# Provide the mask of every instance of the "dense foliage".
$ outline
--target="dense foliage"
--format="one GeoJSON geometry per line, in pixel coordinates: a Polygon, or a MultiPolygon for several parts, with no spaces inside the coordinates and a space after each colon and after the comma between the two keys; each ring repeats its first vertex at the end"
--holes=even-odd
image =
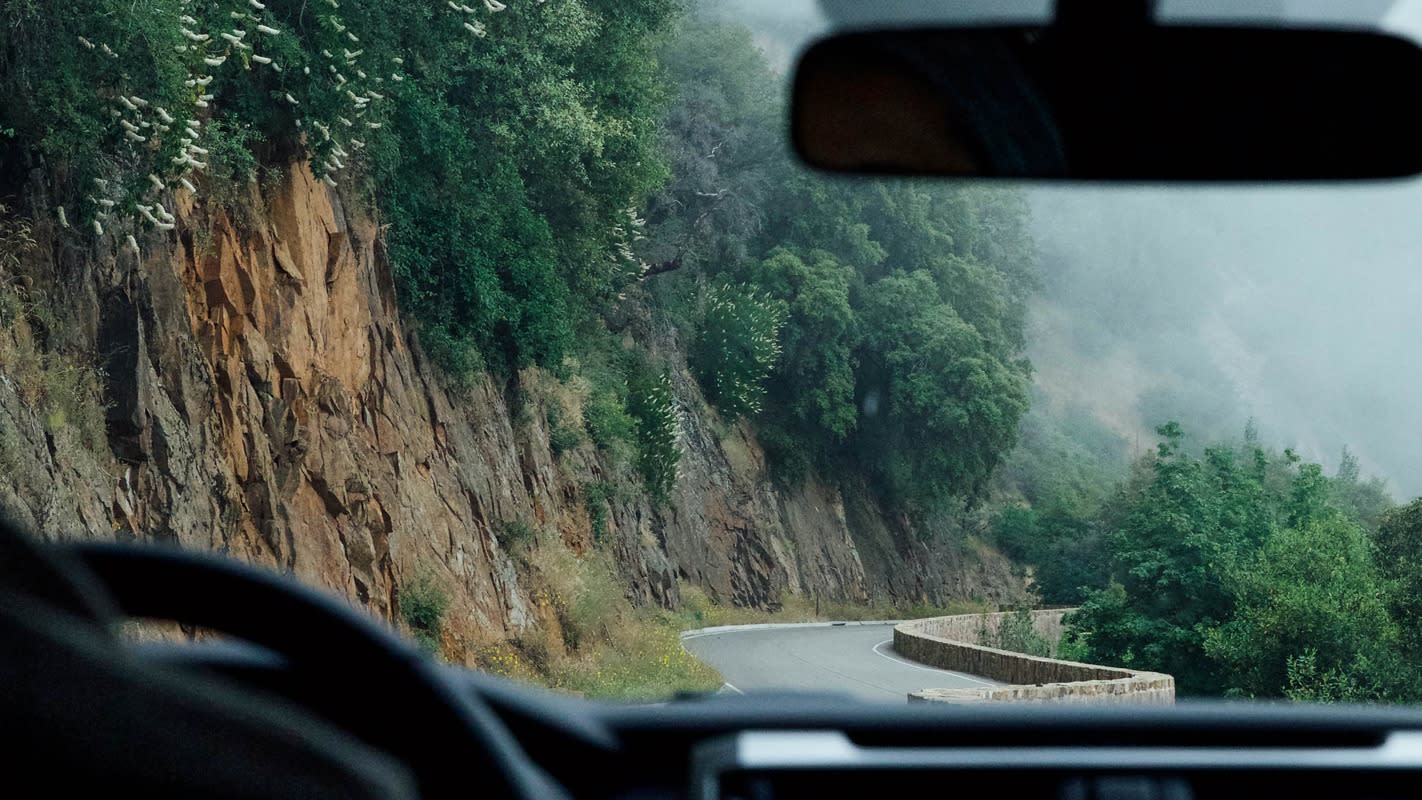
{"type": "MultiPolygon", "coordinates": [[[[574,388],[578,401],[542,409],[555,456],[595,446],[611,470],[583,486],[583,501],[600,541],[615,502],[634,486],[660,504],[674,497],[687,395],[676,348],[723,419],[748,418],[785,480],[811,473],[874,484],[897,509],[920,521],[986,500],[995,544],[1029,569],[1042,601],[1078,605],[1065,647],[1073,657],[1171,672],[1183,693],[1330,700],[1416,699],[1422,646],[1422,499],[1399,508],[1346,450],[1336,475],[1261,446],[1253,426],[1237,444],[1193,449],[1178,424],[1162,425],[1157,449],[1131,467],[1122,437],[1085,408],[1042,408],[1025,355],[1028,299],[1037,286],[1038,258],[1021,192],[901,181],[835,179],[803,170],[785,150],[783,83],[746,29],[674,0],[447,0],[143,0],[18,1],[0,4],[0,182],[15,186],[45,175],[21,201],[47,204],[24,212],[57,223],[65,246],[141,252],[177,226],[170,210],[187,194],[213,214],[236,215],[293,160],[352,202],[377,210],[403,309],[418,323],[422,344],[455,380],[487,370],[516,385],[523,368],[538,365],[574,388]]],[[[1070,306],[1122,312],[1075,315],[1074,348],[1100,354],[1143,313],[1187,329],[1195,301],[1184,269],[1135,304],[1111,293],[1135,269],[1136,242],[1091,241],[1100,273],[1057,292],[1070,306]]],[[[98,375],[28,349],[1,354],[53,431],[71,425],[102,444],[98,375]]],[[[1187,400],[1216,433],[1241,414],[1214,374],[1165,335],[1148,350],[1171,364],[1178,391],[1147,390],[1137,410],[1159,420],[1187,400]]],[[[413,582],[399,597],[404,622],[431,646],[441,635],[446,599],[431,583],[413,582]]],[[[1047,651],[1023,610],[984,639],[1012,650],[1047,651]]],[[[0,274],[0,320],[36,322],[46,310],[0,274]]],[[[0,271],[13,272],[31,236],[28,223],[0,225],[0,271]]],[[[511,524],[499,534],[506,547],[526,549],[532,532],[511,524]]],[[[1047,250],[1050,263],[1081,255],[1047,250]]]]}
{"type": "MultiPolygon", "coordinates": [[[[1118,491],[1096,523],[1107,530],[1102,543],[1109,571],[1069,621],[1077,655],[1094,660],[1174,674],[1181,694],[1292,697],[1316,700],[1395,700],[1412,698],[1417,619],[1405,606],[1414,595],[1405,584],[1410,545],[1398,543],[1422,530],[1412,506],[1383,513],[1376,529],[1369,526],[1378,515],[1339,500],[1367,495],[1366,484],[1348,463],[1332,479],[1290,453],[1272,454],[1247,437],[1242,445],[1189,452],[1180,426],[1170,423],[1158,429],[1163,440],[1156,451],[1118,491]]],[[[1023,511],[1001,519],[1002,530],[1016,531],[1023,511]]],[[[1369,510],[1385,500],[1386,494],[1361,504],[1369,510]]]]}
{"type": "MultiPolygon", "coordinates": [[[[788,477],[812,467],[870,477],[905,509],[927,514],[982,493],[1027,407],[1024,319],[1035,261],[1018,195],[908,183],[835,181],[803,171],[784,149],[782,82],[744,28],[669,0],[441,3],[215,0],[85,1],[62,4],[9,3],[0,28],[0,91],[13,100],[0,109],[0,168],[10,175],[42,165],[53,180],[54,213],[77,243],[139,251],[175,225],[170,211],[179,192],[207,199],[209,212],[240,213],[250,182],[296,158],[350,201],[377,207],[403,307],[420,323],[423,346],[456,380],[486,369],[509,377],[531,364],[559,371],[590,359],[588,337],[641,284],[658,318],[685,325],[689,362],[707,397],[728,418],[747,416],[759,427],[788,477]]],[[[619,367],[596,381],[581,419],[548,419],[560,454],[588,440],[634,463],[651,493],[665,498],[676,473],[676,424],[669,381],[619,367]]]]}
{"type": "Polygon", "coordinates": [[[1015,441],[1018,423],[1027,408],[1029,368],[1024,358],[1025,300],[1034,283],[1035,256],[1025,229],[1026,209],[1016,193],[905,182],[836,180],[804,171],[783,149],[782,98],[770,88],[779,86],[743,28],[692,14],[685,19],[666,62],[675,89],[663,140],[674,178],[648,205],[649,253],[673,288],[662,289],[666,309],[720,302],[722,289],[700,290],[702,276],[752,284],[787,309],[778,362],[766,377],[764,402],[746,402],[742,388],[727,394],[723,375],[749,377],[766,372],[759,353],[743,345],[752,336],[727,337],[723,318],[704,319],[699,329],[699,375],[709,396],[733,416],[762,406],[755,420],[781,471],[793,477],[814,466],[833,473],[847,469],[875,480],[888,497],[910,511],[926,515],[946,509],[953,501],[980,496],[996,466],[1015,441]]]}
{"type": "Polygon", "coordinates": [[[463,371],[482,362],[501,367],[560,363],[579,316],[610,300],[642,270],[630,248],[641,224],[633,208],[665,178],[656,135],[662,88],[655,66],[656,37],[676,8],[671,0],[578,0],[420,4],[383,0],[347,4],[293,0],[161,0],[136,4],[105,0],[73,2],[6,4],[0,29],[0,128],[11,133],[0,145],[5,171],[43,164],[57,180],[53,213],[100,246],[171,227],[172,191],[220,195],[226,182],[251,178],[253,149],[269,164],[292,152],[308,158],[315,173],[331,182],[366,173],[388,227],[387,245],[407,308],[425,323],[427,343],[446,365],[463,371]]]}
{"type": "Polygon", "coordinates": [[[784,304],[762,295],[752,286],[741,284],[725,284],[709,289],[699,323],[697,338],[689,354],[690,363],[710,400],[729,416],[752,415],[760,411],[765,392],[765,382],[778,359],[781,350],[779,338],[785,315],[784,304]]]}

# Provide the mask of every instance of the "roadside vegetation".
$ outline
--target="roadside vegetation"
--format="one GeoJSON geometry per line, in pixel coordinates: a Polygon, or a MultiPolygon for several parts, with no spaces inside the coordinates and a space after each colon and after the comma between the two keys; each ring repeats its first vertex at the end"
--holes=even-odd
{"type": "Polygon", "coordinates": [[[1128,477],[1091,504],[1005,508],[997,515],[996,532],[1005,548],[1039,567],[1041,593],[1054,600],[1080,603],[1080,610],[1068,616],[1064,650],[1074,659],[1172,673],[1182,696],[1279,697],[1317,701],[1415,702],[1420,620],[1410,607],[1422,586],[1412,565],[1422,539],[1422,501],[1396,508],[1380,482],[1361,477],[1356,460],[1346,453],[1333,477],[1289,451],[1276,452],[1260,445],[1252,427],[1237,443],[1193,448],[1179,424],[1161,425],[1157,450],[1136,464],[1128,477]],[[1063,583],[1066,576],[1080,579],[1075,587],[1063,583]]]}
{"type": "MultiPolygon", "coordinates": [[[[1261,445],[1256,434],[1206,448],[1167,422],[1155,452],[1133,463],[1118,436],[1086,411],[1033,414],[1027,302],[1040,287],[1039,258],[1022,192],[906,181],[840,181],[802,169],[785,148],[783,84],[746,28],[691,0],[483,0],[477,4],[282,0],[9,2],[0,13],[0,182],[27,188],[18,217],[0,213],[0,374],[59,439],[104,449],[104,374],[47,346],[55,314],[22,275],[36,219],[55,231],[55,250],[142,255],[174,228],[175,197],[197,197],[203,213],[241,217],[266,184],[298,162],[348,203],[377,213],[400,304],[422,347],[457,385],[488,373],[510,396],[547,390],[558,401],[533,403],[555,459],[594,450],[608,470],[581,488],[596,543],[582,557],[523,522],[497,532],[539,591],[536,625],[509,643],[454,642],[444,621],[448,598],[417,576],[399,595],[400,620],[426,648],[503,673],[601,697],[645,697],[717,686],[717,676],[679,648],[680,629],[738,622],[931,615],[984,608],[893,609],[792,598],[775,614],[717,607],[687,586],[681,610],[634,607],[623,593],[607,549],[609,502],[635,492],[660,507],[672,502],[681,458],[679,376],[685,367],[724,424],[744,420],[767,450],[777,481],[820,478],[873,487],[886,509],[926,536],[964,535],[965,510],[991,519],[983,533],[1024,567],[1043,603],[1080,605],[1064,647],[1077,658],[1174,673],[1184,694],[1339,700],[1417,700],[1422,646],[1422,500],[1401,507],[1346,454],[1336,474],[1261,445]]],[[[1042,648],[1012,623],[1016,647],[1042,648]]]]}
{"type": "Polygon", "coordinates": [[[534,587],[534,623],[520,634],[500,642],[459,642],[446,637],[443,653],[454,662],[466,663],[492,673],[590,697],[621,700],[662,699],[678,692],[714,691],[723,681],[716,671],[682,649],[678,633],[685,628],[681,614],[652,607],[635,607],[626,597],[626,588],[617,576],[610,554],[595,549],[580,556],[565,547],[556,535],[524,522],[505,526],[506,530],[519,530],[511,549],[523,577],[534,587]]]}
{"type": "Polygon", "coordinates": [[[726,419],[750,418],[790,480],[810,469],[870,477],[891,502],[922,521],[979,498],[1027,407],[1028,368],[1022,353],[1025,300],[1034,283],[1035,259],[1019,194],[886,181],[843,183],[801,169],[784,147],[782,82],[743,26],[718,19],[698,2],[579,0],[441,5],[414,13],[395,0],[308,9],[307,3],[159,0],[132,8],[112,0],[74,4],[18,4],[3,11],[0,50],[10,55],[0,88],[15,101],[0,109],[0,165],[48,164],[50,207],[26,210],[57,222],[67,245],[142,252],[173,226],[170,209],[177,194],[194,195],[212,212],[240,216],[245,198],[294,158],[347,199],[378,210],[402,305],[418,324],[421,344],[457,383],[487,370],[510,384],[529,366],[590,382],[585,414],[549,420],[559,455],[587,441],[634,465],[641,490],[659,504],[669,500],[679,457],[670,374],[681,362],[649,341],[675,329],[705,395],[726,419]],[[627,318],[649,312],[650,326],[628,339],[627,318]]]}
{"type": "Polygon", "coordinates": [[[682,602],[675,610],[632,605],[609,554],[595,549],[580,556],[564,546],[555,534],[521,520],[500,526],[499,537],[508,544],[523,578],[536,587],[533,625],[504,642],[465,642],[442,632],[443,596],[429,581],[418,578],[400,594],[402,619],[417,642],[436,650],[451,662],[464,663],[495,674],[593,698],[621,700],[659,700],[680,692],[716,691],[722,684],[721,675],[683,649],[679,633],[696,628],[738,624],[925,617],[995,610],[984,603],[968,602],[939,606],[889,607],[826,601],[818,604],[805,594],[788,596],[783,606],[773,612],[715,604],[702,590],[687,584],[679,586],[682,602]]]}

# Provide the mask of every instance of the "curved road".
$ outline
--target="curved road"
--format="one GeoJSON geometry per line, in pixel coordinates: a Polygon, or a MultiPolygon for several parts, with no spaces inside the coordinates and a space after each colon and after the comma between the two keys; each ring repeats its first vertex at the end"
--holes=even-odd
{"type": "Polygon", "coordinates": [[[994,684],[991,680],[923,665],[895,654],[892,644],[894,622],[833,626],[822,624],[766,628],[754,627],[689,634],[683,640],[686,649],[721,672],[727,684],[722,691],[745,692],[768,689],[783,689],[846,692],[863,699],[905,702],[908,693],[926,688],[963,688],[994,684]]]}

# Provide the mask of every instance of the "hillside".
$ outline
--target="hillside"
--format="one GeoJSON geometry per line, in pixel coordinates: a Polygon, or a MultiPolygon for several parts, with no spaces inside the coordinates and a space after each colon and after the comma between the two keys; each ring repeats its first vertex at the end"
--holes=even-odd
{"type": "MultiPolygon", "coordinates": [[[[849,193],[839,218],[794,213],[768,174],[735,165],[769,163],[803,204],[829,185],[798,174],[762,122],[779,92],[749,36],[651,1],[619,18],[598,2],[569,2],[479,12],[481,36],[448,33],[449,20],[399,20],[381,3],[310,25],[284,2],[264,7],[257,49],[184,43],[231,26],[224,2],[204,3],[200,20],[159,2],[135,20],[155,40],[178,42],[176,58],[82,9],[8,10],[1,88],[26,100],[0,114],[0,234],[0,508],[46,538],[149,541],[229,554],[341,593],[461,662],[548,679],[555,661],[617,639],[637,621],[722,607],[769,611],[824,602],[865,609],[1019,600],[1025,591],[1004,557],[972,535],[985,521],[957,511],[1011,441],[1021,334],[978,335],[954,314],[942,347],[988,347],[1001,356],[1005,422],[978,441],[962,427],[944,429],[961,447],[919,453],[911,416],[891,416],[900,366],[889,336],[830,341],[850,353],[840,365],[816,361],[822,291],[794,270],[838,270],[847,314],[901,313],[889,294],[947,279],[889,268],[904,253],[931,245],[940,222],[874,221],[878,238],[815,241],[835,255],[793,247],[855,213],[868,220],[910,200],[966,231],[998,201],[872,187],[849,193]],[[346,55],[365,137],[327,132],[344,118],[327,83],[292,76],[334,48],[333,25],[371,33],[385,23],[397,33],[346,55]],[[784,293],[763,300],[779,353],[737,378],[745,280],[784,293]],[[564,76],[513,101],[427,93],[472,70],[494,83],[536,62],[564,76]],[[706,108],[690,88],[721,90],[723,142],[693,153],[708,126],[677,127],[706,108]],[[657,59],[703,47],[668,64],[712,65],[723,84],[658,72],[657,59]],[[735,199],[688,211],[708,181],[725,181],[735,199]],[[27,66],[63,52],[53,82],[36,84],[27,66]],[[854,364],[861,372],[834,396],[796,394],[822,388],[854,364]],[[450,35],[463,36],[441,63],[417,46],[450,35]],[[882,392],[885,412],[856,421],[864,397],[882,392]],[[528,119],[541,102],[586,117],[528,119]],[[487,134],[501,147],[468,149],[487,134]],[[888,448],[861,460],[866,442],[888,448]],[[582,177],[559,171],[581,161],[582,177]]],[[[977,276],[981,292],[1008,291],[976,258],[995,244],[983,236],[934,269],[977,276]]],[[[955,402],[996,402],[947,373],[912,377],[955,402]]],[[[902,336],[933,334],[947,305],[929,308],[902,336]]],[[[1002,319],[1021,318],[1016,294],[1002,319]]]]}

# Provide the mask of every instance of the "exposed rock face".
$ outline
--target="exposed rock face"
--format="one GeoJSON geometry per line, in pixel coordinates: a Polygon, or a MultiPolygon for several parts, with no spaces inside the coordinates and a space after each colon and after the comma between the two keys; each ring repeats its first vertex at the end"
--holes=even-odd
{"type": "MultiPolygon", "coordinates": [[[[487,380],[473,388],[451,389],[426,361],[401,319],[375,221],[349,209],[303,167],[292,167],[279,186],[262,194],[254,184],[237,218],[179,196],[177,232],[148,236],[138,259],[110,235],[96,251],[70,242],[42,223],[35,231],[42,250],[29,272],[65,317],[50,337],[70,351],[90,354],[107,372],[108,453],[93,454],[52,433],[7,382],[0,380],[0,425],[7,477],[0,485],[0,503],[48,537],[134,537],[226,552],[341,592],[380,615],[394,616],[400,582],[422,571],[452,590],[451,624],[459,634],[482,638],[517,631],[531,620],[529,593],[493,533],[505,520],[528,519],[556,527],[575,550],[594,545],[577,474],[598,476],[606,469],[589,447],[562,455],[577,469],[562,468],[549,451],[541,413],[517,425],[502,388],[487,380]]],[[[863,498],[846,504],[839,494],[813,481],[787,493],[768,482],[760,449],[744,425],[719,437],[684,369],[676,381],[684,432],[683,474],[669,509],[623,500],[610,509],[609,542],[635,599],[673,605],[680,580],[694,582],[722,602],[769,607],[790,591],[858,601],[1004,597],[1021,592],[1001,559],[927,550],[863,498]]]]}

